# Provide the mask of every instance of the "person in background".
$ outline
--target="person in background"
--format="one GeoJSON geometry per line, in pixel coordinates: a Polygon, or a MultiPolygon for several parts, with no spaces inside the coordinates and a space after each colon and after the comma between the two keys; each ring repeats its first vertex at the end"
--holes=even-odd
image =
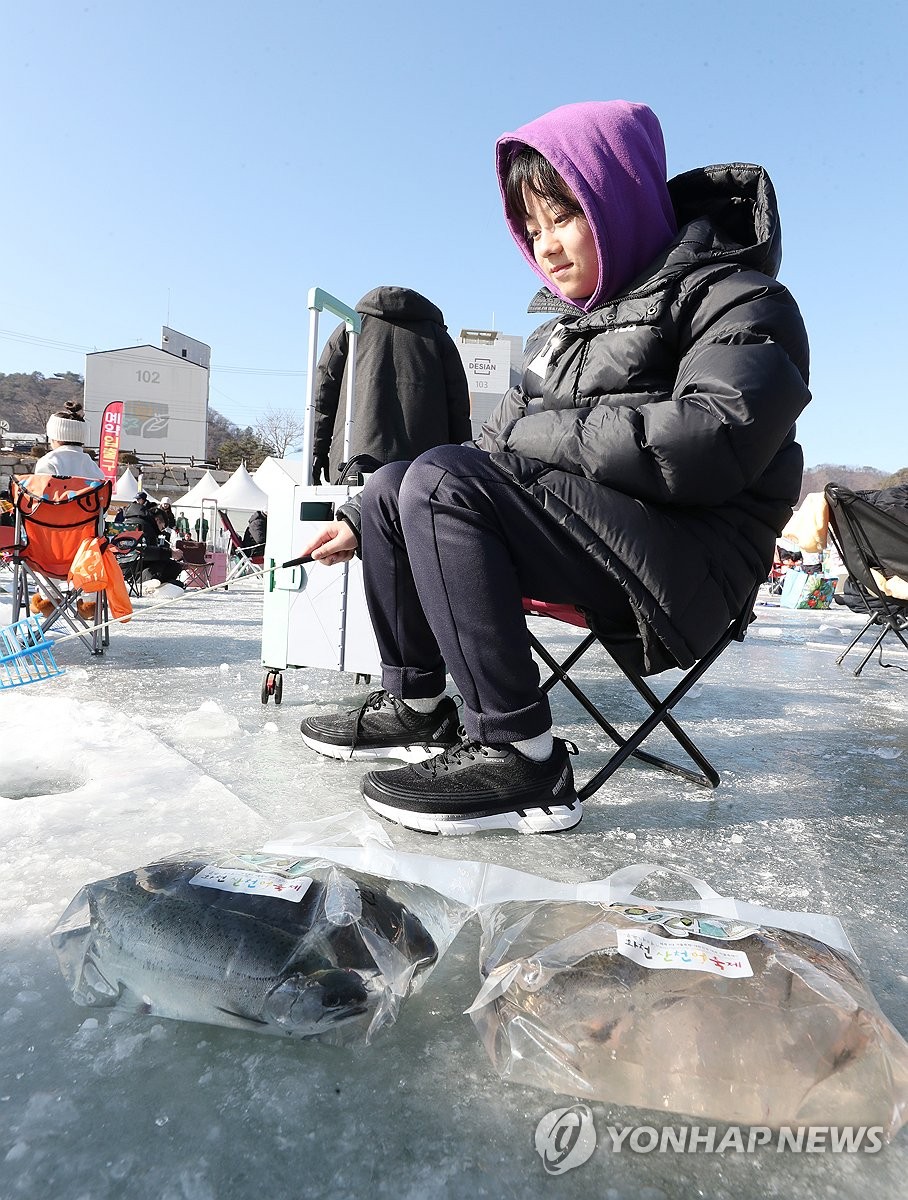
{"type": "Polygon", "coordinates": [[[0,491],[0,525],[5,526],[15,526],[15,512],[11,497],[11,490],[9,484],[0,491]]]}
{"type": "Polygon", "coordinates": [[[267,528],[267,515],[261,511],[256,511],[251,514],[241,542],[242,547],[249,550],[251,556],[261,556],[264,552],[267,528]]]}
{"type": "Polygon", "coordinates": [[[161,596],[177,596],[185,590],[185,584],[180,578],[183,571],[182,552],[170,545],[170,531],[165,517],[159,507],[155,507],[146,519],[146,529],[142,554],[144,590],[151,592],[158,590],[161,596]]]}
{"type": "Polygon", "coordinates": [[[149,503],[147,493],[143,490],[139,490],[131,503],[123,511],[123,518],[125,522],[138,521],[144,521],[151,513],[152,506],[149,503]]]}
{"type": "MultiPolygon", "coordinates": [[[[33,473],[47,475],[95,480],[102,480],[106,478],[98,465],[83,449],[87,428],[84,418],[82,404],[75,400],[66,402],[63,409],[49,417],[46,424],[46,433],[52,449],[36,461],[33,473]]],[[[53,602],[37,589],[30,598],[30,612],[36,615],[45,615],[53,610],[53,602]]],[[[93,620],[95,613],[95,601],[78,599],[76,606],[78,613],[86,620],[93,620]]]]}
{"type": "Polygon", "coordinates": [[[209,523],[206,518],[202,517],[195,520],[194,529],[197,541],[207,542],[208,535],[209,523]]]}
{"type": "Polygon", "coordinates": [[[163,497],[160,501],[158,507],[159,511],[163,516],[168,529],[176,529],[176,518],[172,510],[171,502],[168,497],[163,497]]]}
{"type": "MultiPolygon", "coordinates": [[[[382,286],[369,291],[355,307],[362,316],[362,329],[357,340],[353,418],[348,460],[356,459],[362,471],[372,471],[389,462],[413,459],[425,450],[446,443],[462,443],[471,437],[468,385],[459,353],[447,330],[441,310],[420,293],[404,287],[382,286]]],[[[343,449],[346,416],[348,339],[346,325],[341,325],[330,337],[319,360],[314,403],[313,482],[338,481],[345,467],[343,449]]]]}
{"type": "Polygon", "coordinates": [[[153,591],[165,584],[175,584],[170,593],[174,594],[184,589],[179,577],[183,571],[181,551],[172,548],[170,542],[170,531],[166,518],[158,506],[150,503],[146,492],[140,490],[123,515],[125,528],[141,531],[144,591],[153,591]]]}
{"type": "Polygon", "coordinates": [[[62,410],[49,416],[46,425],[46,433],[52,449],[36,461],[33,474],[39,474],[90,479],[105,479],[104,475],[99,466],[83,449],[88,426],[84,420],[82,404],[77,401],[68,401],[62,410]]]}
{"type": "MultiPolygon", "coordinates": [[[[361,552],[366,598],[382,661],[382,687],[351,712],[311,716],[300,727],[307,746],[331,757],[399,758],[407,767],[367,773],[360,786],[367,805],[387,819],[424,832],[457,834],[504,828],[526,833],[568,829],[582,819],[566,742],[553,736],[551,713],[529,645],[522,597],[578,605],[616,658],[646,675],[700,661],[768,575],[776,541],[799,495],[803,463],[794,423],[809,400],[807,336],[798,306],[776,277],[781,259],[780,221],[773,186],[762,167],[741,162],[697,168],[667,181],[663,135],[655,114],[643,104],[615,101],[567,104],[498,140],[499,183],[508,227],[521,253],[544,284],[530,310],[553,315],[527,342],[522,382],[506,394],[473,446],[444,446],[382,468],[299,551],[331,565],[361,552]],[[463,739],[455,703],[445,693],[446,670],[463,698],[463,739]]],[[[456,234],[469,245],[469,227],[456,234]]]]}
{"type": "Polygon", "coordinates": [[[176,519],[176,529],[181,538],[190,539],[191,534],[190,523],[184,512],[180,511],[176,519]]]}

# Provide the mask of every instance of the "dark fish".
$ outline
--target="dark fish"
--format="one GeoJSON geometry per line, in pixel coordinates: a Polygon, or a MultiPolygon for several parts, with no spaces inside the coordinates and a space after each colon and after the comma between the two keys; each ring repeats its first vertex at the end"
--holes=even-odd
{"type": "MultiPolygon", "coordinates": [[[[269,894],[225,890],[191,883],[213,860],[194,857],[168,860],[85,886],[61,918],[51,937],[77,1004],[125,1007],[160,1016],[339,1041],[338,1027],[353,1023],[366,1028],[388,993],[404,994],[412,978],[438,958],[435,942],[414,912],[387,894],[387,881],[323,866],[304,871],[308,886],[297,903],[269,894]]],[[[249,871],[250,863],[225,857],[218,862],[249,871]]],[[[259,870],[273,871],[276,864],[258,862],[259,870]]],[[[299,882],[299,870],[287,879],[299,882]]]]}

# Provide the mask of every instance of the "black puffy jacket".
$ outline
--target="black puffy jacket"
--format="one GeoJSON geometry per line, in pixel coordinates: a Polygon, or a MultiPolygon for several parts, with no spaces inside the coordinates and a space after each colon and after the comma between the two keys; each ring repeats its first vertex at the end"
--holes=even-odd
{"type": "Polygon", "coordinates": [[[500,470],[523,486],[626,590],[637,615],[641,638],[638,666],[649,673],[677,665],[688,667],[705,653],[742,606],[753,586],[768,575],[776,539],[798,498],[803,462],[793,423],[809,400],[807,336],[796,302],[775,278],[782,255],[774,188],[762,167],[733,163],[693,170],[669,182],[680,230],[673,243],[623,293],[588,314],[542,290],[529,310],[561,313],[529,338],[525,362],[534,360],[558,323],[563,328],[542,385],[529,373],[504,398],[477,441],[500,470]]]}
{"type": "MultiPolygon", "coordinates": [[[[382,464],[415,458],[422,452],[445,443],[461,443],[471,437],[468,385],[458,350],[446,330],[442,312],[431,301],[412,289],[384,285],[367,293],[355,307],[364,318],[357,344],[353,426],[348,459],[365,454],[382,464]]],[[[321,462],[330,455],[330,480],[337,481],[341,470],[346,415],[348,338],[345,324],[332,333],[319,360],[315,398],[313,457],[321,462]]]]}

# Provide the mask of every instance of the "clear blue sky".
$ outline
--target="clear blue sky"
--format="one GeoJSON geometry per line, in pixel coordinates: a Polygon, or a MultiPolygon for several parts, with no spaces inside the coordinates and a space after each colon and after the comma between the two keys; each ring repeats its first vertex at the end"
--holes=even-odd
{"type": "Polygon", "coordinates": [[[908,465],[904,412],[906,368],[906,61],[908,6],[893,0],[862,4],[772,0],[757,5],[703,0],[614,5],[607,0],[456,3],[189,0],[45,1],[4,6],[0,99],[2,278],[0,299],[0,372],[84,370],[84,351],[159,342],[165,322],[212,346],[211,404],[243,426],[268,406],[303,409],[307,344],[306,292],[314,283],[352,303],[379,283],[413,286],[442,307],[450,329],[491,326],[526,336],[539,321],[524,313],[536,280],[505,232],[493,170],[495,138],[559,104],[585,99],[623,98],[648,102],[663,121],[671,174],[714,161],[756,161],[768,167],[780,199],[784,252],[781,276],[801,303],[812,341],[814,400],[799,424],[806,460],[895,469],[908,465]]]}

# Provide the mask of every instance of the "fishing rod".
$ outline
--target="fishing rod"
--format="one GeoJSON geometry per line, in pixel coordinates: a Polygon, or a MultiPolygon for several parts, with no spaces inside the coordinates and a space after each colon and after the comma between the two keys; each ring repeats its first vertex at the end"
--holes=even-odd
{"type": "MultiPolygon", "coordinates": [[[[137,619],[142,619],[145,614],[169,605],[190,599],[207,592],[227,587],[226,581],[197,589],[185,590],[180,596],[173,596],[154,604],[143,607],[137,619]]],[[[252,564],[252,569],[238,578],[258,578],[272,574],[278,570],[306,564],[313,561],[311,554],[301,556],[281,564],[275,564],[270,567],[258,567],[252,564]]],[[[90,629],[103,629],[117,623],[129,623],[135,614],[131,613],[92,625],[90,629]]],[[[52,638],[52,644],[56,645],[89,634],[91,630],[72,633],[52,638]]]]}
{"type": "MultiPolygon", "coordinates": [[[[56,646],[78,638],[83,640],[93,634],[114,624],[128,623],[135,617],[132,612],[95,623],[87,628],[57,637],[48,637],[37,616],[31,615],[0,630],[0,689],[10,688],[62,673],[52,654],[56,646]]],[[[305,554],[269,567],[254,566],[240,578],[259,578],[272,575],[278,570],[296,567],[314,561],[311,554],[305,554]]],[[[138,619],[153,611],[227,586],[225,581],[171,597],[143,608],[138,619]]],[[[66,620],[70,619],[62,609],[59,614],[66,620]]]]}

